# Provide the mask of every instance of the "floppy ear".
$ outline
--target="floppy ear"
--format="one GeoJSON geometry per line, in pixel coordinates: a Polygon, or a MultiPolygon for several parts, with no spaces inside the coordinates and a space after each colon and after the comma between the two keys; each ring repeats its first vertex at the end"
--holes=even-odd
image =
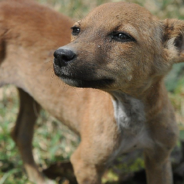
{"type": "Polygon", "coordinates": [[[167,19],[163,21],[162,20],[163,30],[163,43],[164,47],[167,51],[168,56],[170,61],[174,63],[184,62],[184,21],[175,19],[167,19]]]}

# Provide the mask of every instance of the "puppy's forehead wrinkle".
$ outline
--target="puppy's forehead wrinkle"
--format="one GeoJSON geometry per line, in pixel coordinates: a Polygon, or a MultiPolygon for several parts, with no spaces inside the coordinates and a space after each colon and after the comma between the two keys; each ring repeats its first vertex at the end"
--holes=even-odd
{"type": "Polygon", "coordinates": [[[109,33],[113,31],[124,31],[128,33],[134,37],[141,40],[140,35],[144,37],[148,37],[148,35],[153,35],[152,33],[154,32],[157,18],[150,14],[150,12],[139,6],[138,5],[120,2],[121,3],[108,3],[101,6],[92,11],[81,23],[81,25],[84,29],[89,28],[94,34],[98,31],[105,30],[104,34],[109,32],[109,33]],[[144,26],[139,26],[142,25],[144,26]]]}

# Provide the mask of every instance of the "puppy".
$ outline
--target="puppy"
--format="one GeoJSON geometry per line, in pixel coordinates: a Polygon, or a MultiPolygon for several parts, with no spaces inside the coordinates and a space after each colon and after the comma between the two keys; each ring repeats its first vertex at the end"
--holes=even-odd
{"type": "MultiPolygon", "coordinates": [[[[67,119],[66,116],[71,116],[76,113],[70,109],[77,104],[71,100],[71,106],[68,110],[68,100],[63,101],[60,96],[73,95],[69,93],[63,94],[66,88],[64,84],[55,77],[52,69],[53,51],[61,45],[69,43],[71,31],[70,31],[73,21],[66,17],[48,8],[38,4],[30,0],[5,0],[0,2],[0,86],[11,84],[15,85],[18,89],[20,100],[20,107],[15,126],[12,133],[12,136],[17,145],[21,155],[30,180],[35,182],[38,184],[44,184],[48,183],[39,170],[34,160],[32,152],[32,142],[34,127],[40,107],[42,107],[59,120],[67,123],[67,119]]],[[[75,120],[72,127],[77,127],[75,120]]]]}
{"type": "Polygon", "coordinates": [[[76,22],[72,28],[72,42],[56,50],[54,54],[54,68],[55,74],[61,78],[67,84],[78,88],[70,88],[58,96],[63,105],[68,107],[73,114],[68,117],[65,111],[65,122],[79,132],[81,137],[81,143],[71,158],[77,180],[81,184],[97,184],[101,183],[101,176],[104,170],[119,154],[126,153],[132,150],[140,148],[144,150],[145,165],[148,184],[173,184],[170,160],[169,159],[170,153],[176,142],[178,135],[178,131],[173,109],[167,95],[163,80],[165,75],[169,72],[173,64],[178,62],[182,62],[184,58],[184,22],[176,19],[159,20],[145,9],[135,4],[121,2],[116,3],[110,3],[102,5],[92,11],[87,17],[80,21],[76,22]],[[66,100],[67,104],[62,103],[66,100]],[[75,105],[71,106],[72,101],[75,105]]]}

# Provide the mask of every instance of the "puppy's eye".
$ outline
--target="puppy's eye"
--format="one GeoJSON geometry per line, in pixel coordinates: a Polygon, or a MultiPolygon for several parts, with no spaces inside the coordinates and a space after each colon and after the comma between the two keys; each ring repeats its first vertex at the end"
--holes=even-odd
{"type": "Polygon", "coordinates": [[[135,39],[133,37],[126,33],[122,32],[113,32],[111,35],[111,37],[112,39],[120,42],[124,42],[135,41],[135,39]]]}
{"type": "Polygon", "coordinates": [[[75,26],[71,28],[72,30],[72,35],[77,36],[80,32],[80,28],[75,26]]]}

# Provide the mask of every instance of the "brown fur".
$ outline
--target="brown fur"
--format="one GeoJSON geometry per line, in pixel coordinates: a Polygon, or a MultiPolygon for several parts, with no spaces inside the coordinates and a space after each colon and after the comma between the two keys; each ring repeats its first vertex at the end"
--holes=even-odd
{"type": "MultiPolygon", "coordinates": [[[[171,184],[172,180],[170,167],[169,156],[170,152],[175,144],[177,136],[177,130],[173,110],[168,99],[167,95],[163,82],[163,77],[169,70],[174,62],[182,61],[182,47],[179,41],[177,43],[178,51],[173,45],[172,38],[177,39],[177,33],[181,33],[183,22],[175,20],[159,21],[144,9],[136,5],[128,4],[108,4],[95,10],[85,19],[79,23],[85,34],[73,39],[74,40],[69,47],[76,50],[78,54],[78,64],[73,62],[72,74],[81,73],[80,77],[85,77],[90,82],[91,74],[94,78],[107,77],[112,77],[117,81],[101,90],[87,89],[69,87],[53,76],[52,65],[52,56],[53,50],[60,46],[68,43],[70,39],[70,28],[73,23],[71,20],[47,8],[30,1],[16,0],[4,0],[0,4],[0,85],[13,84],[18,87],[20,99],[20,108],[15,128],[12,133],[13,138],[17,144],[24,162],[29,178],[39,184],[44,184],[48,183],[39,171],[34,161],[31,144],[32,140],[34,123],[37,117],[35,113],[35,108],[37,111],[42,107],[81,136],[82,141],[72,157],[72,161],[77,179],[80,184],[85,183],[100,183],[101,176],[106,166],[110,163],[121,144],[123,135],[120,128],[117,124],[118,120],[115,116],[113,102],[118,99],[121,103],[127,102],[127,107],[134,110],[130,103],[133,97],[133,103],[137,102],[137,98],[144,106],[146,121],[141,124],[146,125],[147,137],[151,142],[148,147],[144,147],[148,182],[150,184],[171,184]],[[131,42],[125,44],[113,42],[104,42],[104,36],[108,32],[113,31],[113,26],[117,26],[117,22],[121,29],[135,36],[137,40],[137,44],[131,42]],[[108,93],[102,91],[102,90],[110,92],[108,93]]],[[[130,128],[125,135],[135,137],[130,128]]],[[[126,139],[125,142],[128,146],[130,142],[126,139]]]]}
{"type": "MultiPolygon", "coordinates": [[[[102,5],[95,9],[85,18],[75,23],[73,29],[73,34],[71,43],[56,50],[54,54],[54,66],[55,74],[59,76],[64,82],[72,86],[87,88],[91,87],[107,92],[106,94],[95,90],[90,93],[98,93],[94,96],[86,97],[85,102],[82,98],[80,102],[80,107],[84,105],[87,100],[88,104],[83,113],[83,118],[80,122],[80,133],[82,140],[78,148],[71,158],[77,179],[80,184],[85,183],[95,184],[100,183],[101,175],[105,167],[112,160],[120,153],[124,153],[133,149],[136,147],[144,150],[147,181],[150,184],[173,184],[170,162],[169,159],[170,153],[176,142],[178,133],[174,112],[167,95],[163,80],[164,76],[169,72],[173,64],[178,62],[182,62],[184,58],[183,52],[184,48],[184,22],[174,19],[162,21],[159,20],[143,8],[135,4],[119,2],[120,3],[110,3],[102,5]],[[129,37],[124,37],[120,40],[116,36],[120,33],[129,37]]],[[[87,89],[81,89],[82,93],[86,93],[87,89]]]]}
{"type": "MultiPolygon", "coordinates": [[[[64,109],[70,106],[74,106],[75,104],[72,100],[69,104],[61,99],[59,99],[63,92],[67,91],[67,87],[54,76],[52,68],[53,58],[53,51],[61,45],[68,43],[70,39],[70,28],[73,23],[70,19],[46,7],[40,5],[32,1],[24,0],[6,0],[0,2],[0,86],[8,84],[12,84],[18,87],[20,99],[20,108],[17,120],[16,121],[16,125],[12,133],[13,138],[16,142],[23,159],[29,178],[37,183],[42,184],[46,182],[42,175],[38,170],[33,158],[32,151],[32,141],[34,125],[41,105],[45,109],[61,121],[67,120],[67,116],[76,116],[77,110],[72,112],[64,113],[64,109]]],[[[78,127],[75,122],[69,125],[75,129],[79,128],[78,127]]],[[[68,94],[75,94],[75,91],[68,92],[68,94]]],[[[63,94],[64,98],[67,94],[63,94]]]]}

